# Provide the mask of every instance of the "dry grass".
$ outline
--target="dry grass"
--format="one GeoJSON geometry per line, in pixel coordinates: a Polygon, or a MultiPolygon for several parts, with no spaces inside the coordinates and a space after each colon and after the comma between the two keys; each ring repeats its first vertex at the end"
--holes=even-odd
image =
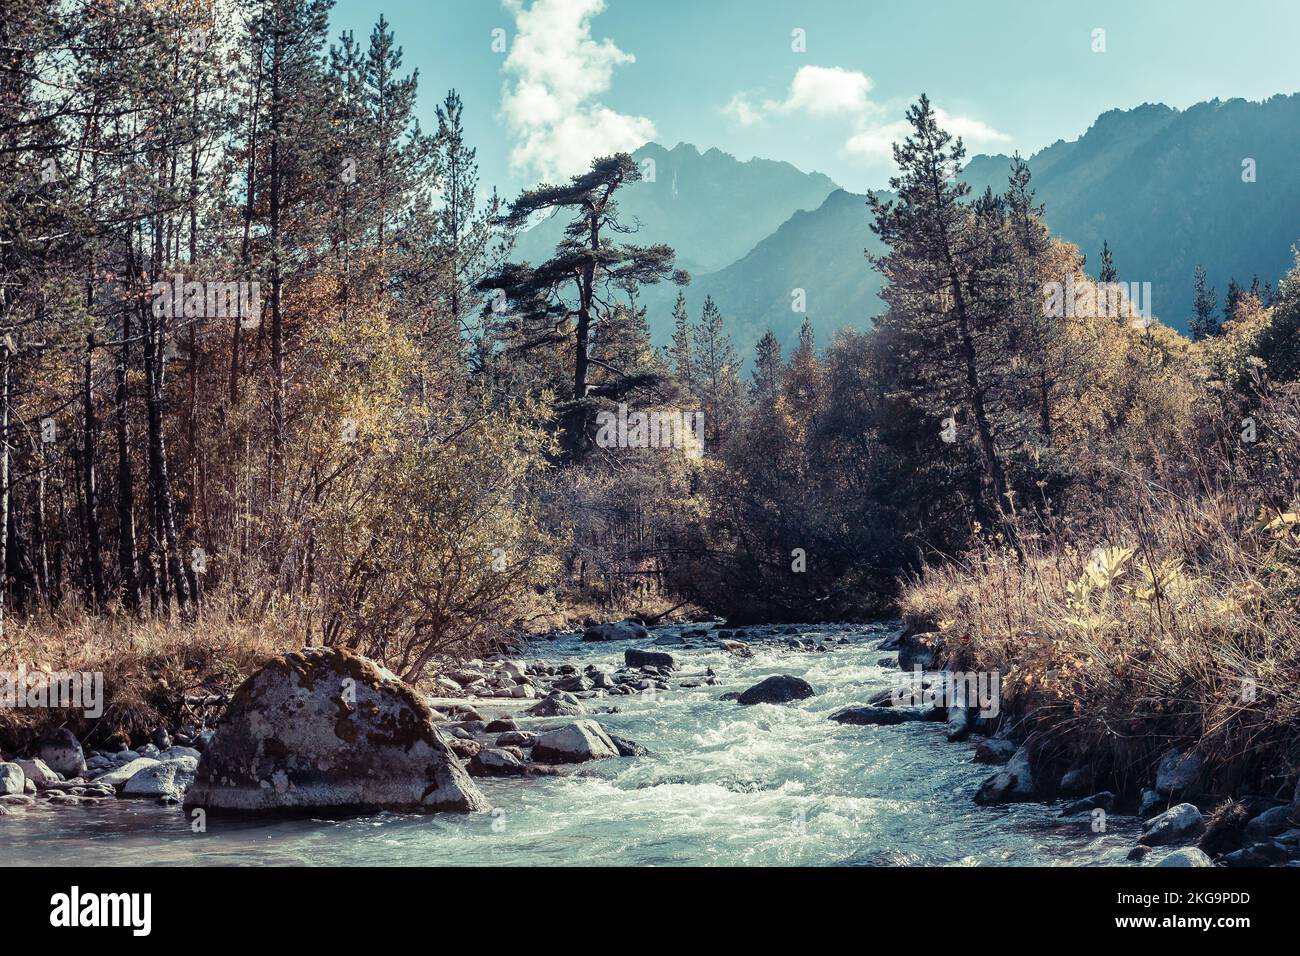
{"type": "Polygon", "coordinates": [[[24,620],[10,620],[0,646],[0,669],[16,671],[20,664],[28,671],[103,672],[106,711],[100,721],[85,720],[80,711],[0,710],[0,746],[20,750],[32,736],[51,726],[65,723],[80,736],[97,743],[119,732],[138,737],[163,724],[172,726],[199,715],[185,704],[186,697],[226,694],[268,657],[301,646],[306,629],[299,613],[269,609],[254,617],[236,610],[234,602],[210,597],[197,621],[190,623],[158,617],[139,619],[123,613],[95,615],[77,609],[38,613],[24,620]]]}
{"type": "Polygon", "coordinates": [[[1211,789],[1219,793],[1278,789],[1300,764],[1300,525],[1263,510],[1242,487],[1189,498],[1152,483],[1132,484],[1122,499],[1108,502],[1106,527],[1087,540],[1061,533],[1022,535],[1023,562],[1008,548],[987,547],[958,561],[931,567],[908,583],[900,600],[905,617],[937,628],[953,664],[998,671],[1003,675],[1003,712],[1025,720],[1025,728],[1064,760],[1083,759],[1112,774],[1122,787],[1150,780],[1153,762],[1169,747],[1194,745],[1206,762],[1211,789]]]}

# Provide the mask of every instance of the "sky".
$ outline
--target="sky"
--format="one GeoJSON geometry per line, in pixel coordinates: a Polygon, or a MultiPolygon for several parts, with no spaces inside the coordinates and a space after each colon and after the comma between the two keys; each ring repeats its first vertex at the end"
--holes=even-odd
{"type": "Polygon", "coordinates": [[[1290,0],[1092,0],[1086,3],[1053,0],[533,0],[335,0],[333,36],[346,29],[367,38],[380,13],[388,19],[404,52],[404,69],[419,69],[421,125],[436,129],[434,106],[454,86],[464,101],[467,136],[478,151],[482,181],[509,197],[540,180],[555,181],[583,169],[593,156],[654,142],[718,148],[743,160],[758,156],[825,173],[843,187],[858,192],[885,185],[892,168],[888,144],[898,136],[906,107],[925,91],[952,132],[963,134],[969,154],[1020,151],[1027,156],[1059,139],[1076,139],[1105,111],[1155,101],[1179,108],[1213,98],[1259,99],[1300,90],[1300,62],[1293,45],[1300,32],[1300,3],[1290,0]]]}

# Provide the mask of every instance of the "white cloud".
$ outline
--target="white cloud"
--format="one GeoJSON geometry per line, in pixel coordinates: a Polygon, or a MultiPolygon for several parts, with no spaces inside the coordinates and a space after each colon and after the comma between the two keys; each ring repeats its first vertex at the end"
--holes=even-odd
{"type": "Polygon", "coordinates": [[[888,123],[865,126],[854,133],[845,144],[845,152],[867,160],[892,160],[892,144],[901,141],[910,130],[910,125],[905,119],[888,123]]]}
{"type": "Polygon", "coordinates": [[[526,6],[524,0],[504,0],[505,7],[515,17],[516,33],[503,69],[512,77],[503,89],[502,114],[515,142],[511,155],[512,168],[551,182],[585,170],[593,157],[636,148],[653,138],[656,130],[650,118],[620,114],[599,102],[598,97],[609,90],[614,67],[636,61],[634,56],[619,49],[610,39],[592,39],[590,19],[605,10],[605,0],[537,0],[526,6]]]}
{"type": "MultiPolygon", "coordinates": [[[[843,146],[846,153],[868,161],[888,161],[892,159],[892,144],[903,139],[910,130],[910,124],[904,119],[889,119],[890,111],[869,98],[874,82],[864,73],[836,67],[803,66],[796,73],[783,100],[767,99],[757,106],[746,94],[737,93],[722,111],[742,126],[753,126],[775,115],[843,116],[850,119],[853,131],[843,146]]],[[[945,130],[976,147],[1009,141],[1010,137],[981,120],[961,115],[954,115],[936,107],[936,119],[945,130]]]]}
{"type": "Polygon", "coordinates": [[[723,109],[724,113],[732,117],[739,125],[744,127],[753,126],[763,122],[763,116],[761,110],[750,103],[747,97],[741,93],[736,93],[723,109]]]}
{"type": "Polygon", "coordinates": [[[1010,141],[1010,136],[977,119],[964,116],[950,114],[941,108],[935,107],[936,119],[940,127],[956,137],[961,137],[965,142],[981,145],[1010,141]]]}
{"type": "Polygon", "coordinates": [[[786,101],[776,104],[768,104],[769,108],[782,112],[805,111],[814,115],[861,114],[870,107],[868,96],[873,84],[865,74],[836,67],[803,66],[795,73],[786,101]]]}

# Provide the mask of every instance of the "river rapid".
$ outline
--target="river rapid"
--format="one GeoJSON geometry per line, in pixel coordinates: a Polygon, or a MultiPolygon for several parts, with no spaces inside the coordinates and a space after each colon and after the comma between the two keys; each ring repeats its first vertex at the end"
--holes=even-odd
{"type": "MultiPolygon", "coordinates": [[[[566,776],[478,780],[495,812],[471,816],[382,814],[353,819],[252,821],[210,816],[205,832],[195,833],[182,809],[120,799],[90,808],[57,808],[44,803],[0,819],[0,843],[6,863],[32,865],[512,865],[1081,865],[1122,863],[1139,829],[1132,818],[1113,816],[1101,835],[1080,819],[1061,820],[1058,807],[1034,803],[982,808],[971,797],[995,768],[971,762],[975,742],[947,743],[942,724],[915,722],[892,726],[846,726],[827,720],[831,713],[895,684],[899,672],[879,665],[892,624],[802,629],[801,638],[849,638],[826,653],[795,650],[778,640],[754,644],[754,656],[744,660],[717,648],[670,648],[684,676],[713,668],[718,684],[686,688],[587,702],[619,708],[617,713],[593,715],[606,729],[648,747],[652,756],[593,762],[566,776]],[[746,689],[771,674],[792,674],[810,681],[818,696],[791,704],[742,706],[719,696],[746,689]]],[[[534,644],[523,659],[616,668],[628,643],[584,643],[571,636],[534,644]]],[[[563,722],[520,718],[521,728],[563,722]]]]}

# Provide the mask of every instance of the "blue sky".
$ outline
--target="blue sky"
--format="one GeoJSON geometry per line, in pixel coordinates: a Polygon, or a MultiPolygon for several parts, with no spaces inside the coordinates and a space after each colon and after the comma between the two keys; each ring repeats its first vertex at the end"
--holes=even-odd
{"type": "Polygon", "coordinates": [[[419,67],[421,122],[433,129],[434,104],[453,86],[464,99],[467,131],[478,152],[484,181],[509,197],[526,184],[571,173],[596,153],[634,147],[649,137],[670,147],[682,141],[735,154],[786,160],[805,170],[819,170],[855,192],[883,185],[891,169],[887,151],[907,104],[926,91],[954,130],[964,132],[969,152],[1033,152],[1060,138],[1077,139],[1103,111],[1157,101],[1180,108],[1212,97],[1259,99],[1300,90],[1300,61],[1293,47],[1300,30],[1300,3],[1288,0],[1092,0],[1087,4],[1036,0],[609,0],[336,0],[333,34],[349,28],[365,38],[381,12],[391,21],[407,69],[419,67]],[[1098,29],[1104,30],[1104,52],[1094,52],[1098,29]],[[796,52],[794,30],[803,30],[804,50],[796,52]]]}

